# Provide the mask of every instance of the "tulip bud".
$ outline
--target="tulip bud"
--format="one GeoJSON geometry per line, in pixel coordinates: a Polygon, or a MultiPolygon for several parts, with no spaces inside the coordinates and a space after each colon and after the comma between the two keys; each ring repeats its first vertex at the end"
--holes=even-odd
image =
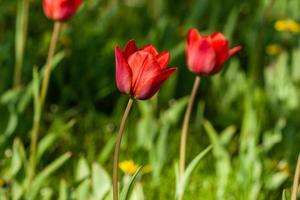
{"type": "Polygon", "coordinates": [[[160,53],[158,53],[154,46],[148,45],[138,50],[134,40],[132,40],[127,43],[123,51],[118,46],[115,48],[116,66],[116,81],[117,87],[119,91],[137,99],[143,100],[151,98],[159,89],[165,80],[166,81],[176,70],[176,68],[167,68],[168,63],[170,59],[170,53],[167,51],[160,53]]]}
{"type": "Polygon", "coordinates": [[[222,69],[225,62],[229,57],[241,49],[240,45],[229,50],[228,47],[228,41],[226,37],[221,33],[217,32],[212,34],[208,36],[200,36],[200,35],[197,29],[192,28],[188,32],[187,36],[186,47],[187,65],[189,70],[194,73],[198,75],[212,75],[218,72],[222,69]]]}
{"type": "Polygon", "coordinates": [[[82,2],[82,0],[43,0],[43,7],[45,15],[50,19],[54,20],[55,21],[65,21],[72,17],[80,6],[82,2]]]}

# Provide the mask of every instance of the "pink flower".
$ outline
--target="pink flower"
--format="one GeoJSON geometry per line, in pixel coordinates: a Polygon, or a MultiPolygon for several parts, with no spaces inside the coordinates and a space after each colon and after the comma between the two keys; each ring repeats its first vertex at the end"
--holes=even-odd
{"type": "Polygon", "coordinates": [[[116,83],[119,91],[137,99],[143,100],[151,98],[159,89],[164,82],[176,71],[176,68],[167,68],[168,63],[170,59],[170,54],[167,50],[159,54],[153,45],[148,45],[140,49],[138,49],[134,40],[130,40],[122,51],[118,46],[115,48],[116,68],[116,83]]]}
{"type": "Polygon", "coordinates": [[[228,47],[228,41],[226,37],[220,32],[216,32],[208,36],[200,36],[200,35],[197,29],[192,28],[188,32],[187,36],[186,47],[187,65],[190,71],[199,75],[212,75],[218,72],[222,69],[225,62],[229,57],[241,49],[240,45],[229,50],[228,47]]]}

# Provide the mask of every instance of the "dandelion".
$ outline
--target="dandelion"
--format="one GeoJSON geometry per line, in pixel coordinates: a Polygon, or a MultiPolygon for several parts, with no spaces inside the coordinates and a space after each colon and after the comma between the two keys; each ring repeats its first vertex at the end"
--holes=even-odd
{"type": "MultiPolygon", "coordinates": [[[[124,161],[123,161],[119,163],[119,167],[125,174],[132,175],[142,166],[136,164],[133,160],[126,160],[124,161]]],[[[152,170],[152,169],[151,165],[148,164],[143,167],[142,172],[144,174],[150,173],[152,170]]]]}
{"type": "Polygon", "coordinates": [[[295,33],[300,33],[300,24],[293,20],[289,19],[285,20],[280,20],[276,21],[274,26],[275,30],[279,31],[280,32],[288,32],[293,33],[297,34],[295,33]]]}
{"type": "Polygon", "coordinates": [[[125,174],[132,175],[138,170],[139,166],[135,164],[132,160],[127,160],[123,161],[119,163],[119,167],[125,174]]]}
{"type": "Polygon", "coordinates": [[[282,47],[280,45],[276,44],[271,44],[267,46],[266,49],[266,53],[271,56],[277,55],[282,51],[282,47]]]}

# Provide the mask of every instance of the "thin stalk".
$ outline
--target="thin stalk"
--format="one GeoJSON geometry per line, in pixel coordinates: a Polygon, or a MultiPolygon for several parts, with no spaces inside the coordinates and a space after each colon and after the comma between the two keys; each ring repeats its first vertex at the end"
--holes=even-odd
{"type": "Polygon", "coordinates": [[[41,112],[39,100],[39,81],[38,72],[36,68],[34,68],[33,75],[33,93],[34,107],[33,126],[31,134],[30,149],[29,169],[28,175],[28,181],[27,188],[30,192],[32,180],[34,176],[36,165],[36,149],[38,136],[40,119],[41,117],[41,112]]]}
{"type": "Polygon", "coordinates": [[[118,165],[119,161],[120,147],[122,139],[124,129],[126,121],[127,121],[128,115],[131,109],[133,101],[134,100],[130,98],[128,102],[124,113],[121,122],[120,127],[118,132],[117,139],[115,147],[114,155],[113,170],[113,200],[118,200],[118,165]]]}
{"type": "Polygon", "coordinates": [[[45,67],[44,76],[41,88],[40,101],[39,99],[41,108],[42,110],[44,105],[48,89],[51,72],[52,63],[52,59],[55,52],[58,38],[61,26],[61,23],[59,22],[55,22],[53,30],[52,35],[50,46],[49,48],[48,55],[45,67]]]}
{"type": "Polygon", "coordinates": [[[38,119],[34,119],[33,126],[31,134],[30,147],[30,156],[29,165],[28,182],[28,188],[30,191],[32,181],[35,174],[36,168],[36,156],[37,142],[39,130],[40,120],[40,118],[36,118],[38,119]]]}
{"type": "Polygon", "coordinates": [[[292,195],[291,200],[296,200],[297,198],[297,194],[299,182],[300,174],[300,154],[299,154],[296,168],[294,177],[292,191],[292,195]]]}
{"type": "Polygon", "coordinates": [[[57,42],[60,30],[61,25],[60,22],[55,22],[52,34],[51,41],[48,53],[46,64],[45,63],[44,78],[42,84],[41,92],[37,94],[36,101],[35,100],[36,107],[32,130],[31,134],[30,147],[30,158],[29,162],[30,168],[29,166],[28,183],[28,190],[30,190],[31,184],[32,181],[35,174],[36,168],[36,156],[38,135],[40,127],[41,111],[43,107],[47,92],[47,88],[48,88],[51,71],[52,59],[55,52],[57,42]]]}
{"type": "Polygon", "coordinates": [[[179,176],[182,177],[184,173],[185,168],[186,150],[187,137],[189,125],[190,118],[196,94],[200,84],[200,78],[198,75],[195,79],[191,94],[189,98],[188,106],[187,107],[184,118],[183,125],[181,133],[180,149],[179,166],[179,176]]]}
{"type": "Polygon", "coordinates": [[[26,45],[26,41],[28,25],[28,17],[30,0],[19,0],[18,3],[18,10],[16,24],[15,45],[15,64],[13,86],[14,88],[18,88],[21,84],[21,77],[23,65],[24,54],[24,50],[26,45]]]}

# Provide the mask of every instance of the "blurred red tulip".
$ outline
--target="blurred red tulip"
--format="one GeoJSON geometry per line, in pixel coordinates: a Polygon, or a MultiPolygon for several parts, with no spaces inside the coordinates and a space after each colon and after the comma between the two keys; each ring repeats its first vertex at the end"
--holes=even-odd
{"type": "Polygon", "coordinates": [[[118,88],[121,92],[129,95],[134,98],[142,100],[148,99],[152,97],[159,89],[165,80],[167,80],[176,70],[176,68],[167,68],[168,63],[170,59],[170,54],[167,50],[159,54],[153,45],[148,45],[138,50],[134,40],[130,40],[122,51],[118,46],[115,48],[116,68],[116,83],[118,88]]]}
{"type": "Polygon", "coordinates": [[[82,2],[82,0],[43,0],[43,7],[45,15],[50,19],[57,21],[65,21],[67,20],[74,15],[76,11],[80,6],[82,2]]]}
{"type": "Polygon", "coordinates": [[[212,75],[220,71],[225,61],[232,55],[241,49],[240,45],[229,50],[228,47],[228,41],[226,37],[222,33],[216,32],[208,36],[200,36],[200,35],[197,29],[192,28],[188,32],[187,36],[186,47],[187,65],[190,71],[199,75],[212,75]]]}

